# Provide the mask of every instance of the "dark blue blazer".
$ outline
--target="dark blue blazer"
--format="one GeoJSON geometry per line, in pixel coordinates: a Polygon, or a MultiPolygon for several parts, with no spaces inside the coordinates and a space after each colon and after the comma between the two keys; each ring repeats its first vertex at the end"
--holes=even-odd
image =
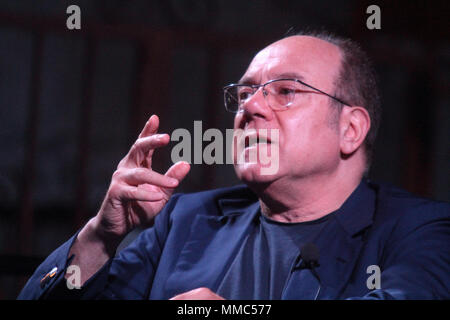
{"type": "MultiPolygon", "coordinates": [[[[321,281],[307,268],[302,266],[302,258],[292,269],[281,299],[450,299],[450,252],[449,248],[450,232],[450,204],[418,198],[400,189],[363,181],[369,192],[360,192],[357,201],[345,202],[342,207],[348,206],[341,213],[334,215],[317,236],[314,242],[320,250],[319,266],[315,269],[321,281]],[[367,268],[373,265],[379,266],[381,273],[380,289],[368,289],[367,281],[374,271],[367,268]]],[[[175,194],[156,219],[153,227],[142,232],[136,240],[111,260],[79,290],[67,290],[63,273],[70,264],[68,253],[76,235],[52,253],[37,269],[19,295],[19,299],[65,298],[146,299],[168,299],[177,294],[199,287],[207,287],[215,292],[244,240],[258,220],[259,204],[255,195],[245,185],[191,194],[175,194]],[[53,269],[53,277],[47,275],[53,269]]]]}

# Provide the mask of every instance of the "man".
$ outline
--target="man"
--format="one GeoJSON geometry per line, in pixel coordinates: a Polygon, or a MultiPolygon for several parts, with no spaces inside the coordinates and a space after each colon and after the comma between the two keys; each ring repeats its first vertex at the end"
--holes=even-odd
{"type": "Polygon", "coordinates": [[[176,163],[163,175],[150,170],[154,150],[167,144],[170,136],[158,133],[159,118],[152,116],[128,154],[119,164],[100,210],[79,233],[54,252],[36,271],[18,297],[24,299],[50,298],[155,299],[414,299],[449,298],[449,205],[416,198],[403,191],[375,184],[362,177],[368,168],[379,117],[376,87],[365,55],[351,41],[320,35],[314,36],[298,35],[285,38],[270,45],[256,55],[239,83],[225,88],[226,109],[236,112],[234,127],[242,132],[255,132],[258,143],[249,143],[247,138],[237,137],[242,148],[235,149],[234,158],[248,159],[262,147],[275,147],[279,155],[278,171],[263,175],[261,161],[236,161],[235,168],[238,177],[247,185],[186,195],[178,194],[171,196],[175,188],[189,172],[189,164],[182,162],[176,163]],[[126,234],[136,227],[150,226],[134,242],[114,258],[116,248],[126,234]],[[69,290],[65,282],[72,276],[66,270],[70,266],[79,266],[82,289],[69,290]],[[262,128],[277,134],[272,136],[261,136],[262,128]]]}

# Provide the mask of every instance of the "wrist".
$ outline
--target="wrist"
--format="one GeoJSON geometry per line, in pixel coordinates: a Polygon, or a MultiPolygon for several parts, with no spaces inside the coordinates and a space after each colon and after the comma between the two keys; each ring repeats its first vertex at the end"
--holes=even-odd
{"type": "Polygon", "coordinates": [[[84,238],[88,242],[102,247],[104,252],[110,257],[114,256],[117,248],[124,237],[123,236],[108,232],[102,225],[97,216],[89,220],[89,221],[80,233],[80,237],[84,238]]]}

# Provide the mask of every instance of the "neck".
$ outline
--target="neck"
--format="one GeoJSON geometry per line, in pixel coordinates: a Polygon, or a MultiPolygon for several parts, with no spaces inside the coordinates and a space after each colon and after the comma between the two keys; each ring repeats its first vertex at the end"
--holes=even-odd
{"type": "Polygon", "coordinates": [[[338,209],[357,187],[361,180],[361,174],[351,176],[336,172],[331,175],[321,176],[314,176],[303,178],[298,178],[294,182],[278,180],[267,185],[260,189],[255,190],[259,197],[262,213],[271,219],[282,222],[302,222],[316,220],[338,209]]]}

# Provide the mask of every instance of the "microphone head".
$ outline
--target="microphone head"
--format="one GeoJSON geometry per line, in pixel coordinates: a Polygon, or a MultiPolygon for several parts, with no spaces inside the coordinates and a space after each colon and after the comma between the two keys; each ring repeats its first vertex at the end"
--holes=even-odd
{"type": "Polygon", "coordinates": [[[301,256],[304,261],[308,264],[313,264],[318,265],[319,255],[319,250],[317,246],[315,244],[311,243],[305,243],[301,249],[301,256]]]}

